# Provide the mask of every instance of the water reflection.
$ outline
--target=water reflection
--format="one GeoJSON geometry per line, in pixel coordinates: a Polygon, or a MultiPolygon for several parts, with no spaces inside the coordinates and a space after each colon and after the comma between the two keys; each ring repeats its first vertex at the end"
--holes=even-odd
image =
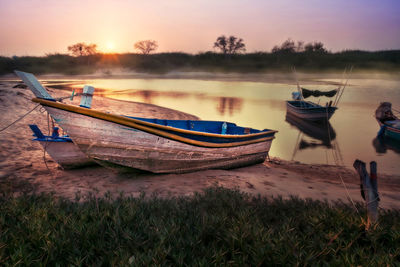
{"type": "MultiPolygon", "coordinates": [[[[221,116],[226,115],[232,116],[236,113],[240,113],[243,105],[243,98],[233,97],[207,96],[203,94],[197,93],[180,92],[170,91],[169,92],[149,90],[135,90],[131,89],[121,90],[115,90],[99,88],[96,88],[94,95],[104,97],[137,101],[149,104],[154,104],[156,98],[171,98],[175,100],[184,98],[188,98],[194,96],[198,99],[209,99],[217,102],[216,107],[217,111],[221,116]]],[[[63,84],[63,88],[57,87],[62,85],[52,85],[52,87],[59,89],[63,89],[68,88],[72,90],[72,84],[67,84],[65,87],[63,84]]],[[[77,89],[76,93],[82,92],[82,89],[77,89]]]]}
{"type": "Polygon", "coordinates": [[[143,90],[141,91],[140,91],[133,93],[133,95],[138,96],[142,98],[142,102],[150,104],[152,104],[152,99],[157,96],[160,95],[154,91],[148,90],[143,90]]]}
{"type": "Polygon", "coordinates": [[[387,153],[388,150],[392,150],[394,152],[398,154],[400,154],[400,142],[390,138],[380,137],[378,136],[374,138],[372,142],[373,146],[375,149],[376,153],[380,154],[384,154],[387,153]]]}
{"type": "MultiPolygon", "coordinates": [[[[286,121],[291,125],[297,128],[303,133],[308,136],[314,139],[321,141],[321,145],[325,146],[329,149],[331,146],[331,141],[335,140],[336,136],[336,132],[335,131],[329,122],[330,121],[325,121],[321,123],[310,122],[296,117],[292,115],[287,113],[286,116],[286,121]]],[[[303,147],[307,147],[305,143],[303,147]]]]}
{"type": "Polygon", "coordinates": [[[243,103],[243,99],[239,98],[231,97],[220,97],[218,98],[219,102],[217,106],[217,109],[220,115],[225,115],[228,111],[228,113],[231,117],[234,113],[236,110],[236,112],[240,112],[243,103]]]}
{"type": "Polygon", "coordinates": [[[150,90],[137,90],[139,91],[131,90],[112,90],[96,88],[96,90],[94,94],[99,96],[120,99],[125,99],[137,101],[149,104],[154,104],[155,99],[158,98],[167,97],[176,99],[181,98],[189,97],[190,95],[186,93],[176,92],[161,92],[150,90]]]}
{"type": "MultiPolygon", "coordinates": [[[[333,158],[336,164],[343,164],[343,158],[340,149],[339,145],[336,139],[336,132],[328,121],[324,121],[319,123],[306,121],[296,117],[290,114],[286,113],[286,121],[292,126],[298,129],[298,133],[296,142],[294,150],[292,156],[292,160],[294,160],[298,151],[312,149],[316,149],[320,148],[324,149],[327,154],[327,150],[331,150],[333,158]]],[[[328,157],[326,154],[326,160],[328,164],[328,157]]],[[[317,150],[314,152],[317,153],[317,150]]]]}

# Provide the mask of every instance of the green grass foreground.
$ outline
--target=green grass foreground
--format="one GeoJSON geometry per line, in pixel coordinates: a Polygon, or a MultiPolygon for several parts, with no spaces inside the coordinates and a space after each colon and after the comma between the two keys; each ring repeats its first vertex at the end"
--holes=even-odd
{"type": "Polygon", "coordinates": [[[159,265],[200,265],[204,266],[239,265],[321,265],[325,264],[342,265],[383,266],[400,264],[400,211],[381,211],[379,227],[366,233],[362,224],[361,217],[355,212],[353,207],[338,203],[333,206],[323,202],[295,199],[288,200],[253,197],[234,190],[219,188],[213,188],[191,197],[166,199],[141,197],[140,198],[120,197],[113,199],[109,196],[99,199],[89,196],[86,201],[76,202],[57,198],[51,195],[11,197],[0,197],[0,265],[11,266],[18,265],[96,265],[132,265],[136,266],[159,265]]]}

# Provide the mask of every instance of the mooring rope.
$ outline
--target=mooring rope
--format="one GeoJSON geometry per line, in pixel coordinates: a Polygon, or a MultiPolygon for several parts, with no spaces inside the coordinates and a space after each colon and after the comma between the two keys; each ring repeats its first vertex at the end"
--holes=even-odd
{"type": "MultiPolygon", "coordinates": [[[[350,194],[342,176],[340,172],[338,174],[344,187],[348,198],[351,202],[355,209],[357,213],[360,217],[362,219],[361,215],[352,198],[350,195],[350,194]]],[[[328,137],[331,144],[332,141],[329,129],[328,111],[328,108],[326,108],[326,113],[327,125],[328,137]]],[[[343,167],[338,164],[338,161],[335,156],[333,150],[332,152],[332,156],[334,160],[335,165],[339,167],[343,167]]]]}
{"type": "MultiPolygon", "coordinates": [[[[54,173],[50,170],[50,169],[47,164],[46,159],[47,145],[48,147],[49,142],[46,141],[44,146],[43,147],[43,161],[47,169],[54,179],[55,177],[54,173]]],[[[49,123],[50,117],[50,115],[47,111],[47,118],[48,132],[48,136],[50,136],[50,121],[49,123]]],[[[54,126],[54,122],[52,120],[52,122],[54,126]]]]}
{"type": "Polygon", "coordinates": [[[16,120],[12,122],[12,123],[1,129],[0,128],[0,132],[1,132],[7,129],[16,123],[21,120],[36,109],[36,108],[40,106],[40,104],[37,104],[34,108],[29,111],[22,116],[20,117],[16,120]]]}

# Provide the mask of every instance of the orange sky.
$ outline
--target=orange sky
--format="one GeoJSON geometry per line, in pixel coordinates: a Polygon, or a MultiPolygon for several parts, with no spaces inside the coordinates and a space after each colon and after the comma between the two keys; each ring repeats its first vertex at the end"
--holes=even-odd
{"type": "Polygon", "coordinates": [[[134,52],[133,45],[136,41],[150,39],[158,41],[159,45],[158,52],[174,52],[179,51],[193,53],[211,50],[214,41],[221,34],[238,36],[244,39],[248,52],[261,51],[270,51],[274,45],[279,44],[288,38],[306,41],[322,41],[329,50],[338,51],[345,49],[379,50],[390,49],[400,49],[400,1],[394,0],[325,0],[306,0],[302,1],[290,0],[271,1],[253,0],[191,0],[148,0],[144,1],[122,0],[107,1],[49,0],[0,0],[0,55],[10,56],[15,55],[44,55],[48,53],[67,53],[67,46],[79,42],[94,43],[98,45],[99,50],[111,52],[134,52]]]}

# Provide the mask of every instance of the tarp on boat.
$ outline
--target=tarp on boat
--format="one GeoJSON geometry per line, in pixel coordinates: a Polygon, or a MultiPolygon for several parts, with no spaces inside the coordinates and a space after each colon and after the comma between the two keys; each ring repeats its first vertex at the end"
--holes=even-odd
{"type": "Polygon", "coordinates": [[[382,102],[376,110],[375,113],[375,117],[382,122],[394,120],[395,120],[398,118],[393,114],[392,109],[392,104],[389,102],[382,102]]]}
{"type": "Polygon", "coordinates": [[[302,94],[304,98],[307,98],[311,96],[318,97],[322,96],[331,97],[335,96],[338,90],[336,89],[329,91],[311,90],[305,88],[301,88],[302,90],[302,94]]]}

